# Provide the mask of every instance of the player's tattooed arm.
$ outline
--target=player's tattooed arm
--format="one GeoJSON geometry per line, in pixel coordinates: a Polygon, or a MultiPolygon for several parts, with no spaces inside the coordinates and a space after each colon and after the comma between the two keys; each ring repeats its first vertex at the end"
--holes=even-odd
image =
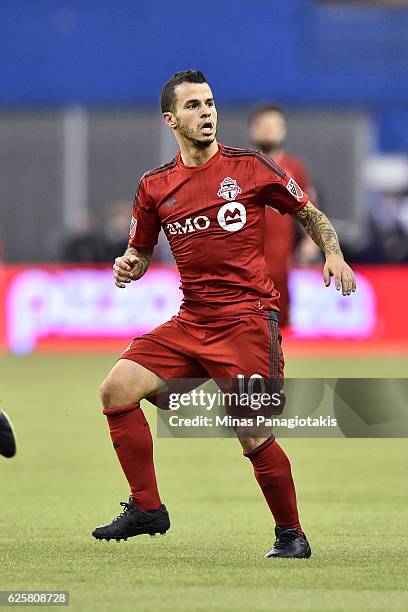
{"type": "Polygon", "coordinates": [[[332,224],[325,214],[319,210],[309,201],[303,208],[293,215],[303,226],[306,231],[325,254],[326,260],[323,271],[324,279],[326,287],[330,285],[330,276],[334,277],[336,289],[338,290],[342,289],[343,295],[348,295],[356,290],[356,280],[352,270],[344,260],[337,234],[332,224]]]}
{"type": "Polygon", "coordinates": [[[335,254],[342,255],[337,234],[332,224],[324,213],[318,209],[309,201],[304,207],[294,214],[295,218],[301,223],[306,231],[325,254],[335,254]]]}
{"type": "Polygon", "coordinates": [[[113,267],[115,283],[119,288],[123,288],[133,280],[138,280],[145,274],[150,264],[153,252],[153,249],[137,249],[129,247],[123,256],[116,258],[113,267]]]}

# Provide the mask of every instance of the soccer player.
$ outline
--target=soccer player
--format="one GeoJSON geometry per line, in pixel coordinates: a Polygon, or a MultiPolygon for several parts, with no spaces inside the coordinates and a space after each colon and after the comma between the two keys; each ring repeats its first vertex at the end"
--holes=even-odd
{"type": "MultiPolygon", "coordinates": [[[[310,182],[308,172],[303,162],[298,158],[287,153],[284,148],[287,131],[285,113],[281,107],[273,104],[265,104],[254,108],[249,116],[249,130],[251,141],[255,147],[278,163],[297,183],[310,197],[314,192],[310,182]]],[[[265,258],[268,271],[276,289],[280,292],[279,308],[280,312],[279,322],[281,328],[290,324],[290,298],[288,285],[289,273],[295,247],[295,229],[293,219],[287,215],[280,215],[272,207],[267,207],[265,211],[265,258]]],[[[298,253],[303,263],[309,263],[318,257],[319,249],[309,236],[305,235],[298,248],[298,253]]]]}
{"type": "MultiPolygon", "coordinates": [[[[349,296],[355,289],[354,274],[343,259],[336,233],[328,218],[308,201],[308,197],[290,176],[268,157],[259,152],[223,146],[216,141],[217,113],[212,90],[201,71],[194,70],[177,73],[164,85],[161,94],[161,108],[166,125],[172,130],[180,149],[176,158],[142,175],[135,198],[128,250],[113,263],[115,284],[121,288],[142,277],[148,268],[162,226],[169,241],[180,273],[184,299],[179,314],[153,331],[132,341],[101,385],[101,396],[114,448],[132,491],[128,502],[120,502],[124,509],[112,522],[95,529],[92,535],[98,539],[122,539],[141,534],[165,533],[170,527],[169,515],[160,498],[154,469],[152,436],[140,405],[141,399],[156,393],[166,385],[165,379],[208,378],[233,380],[239,376],[249,379],[253,374],[269,379],[283,379],[283,362],[278,325],[277,293],[267,273],[263,252],[265,206],[273,206],[282,214],[295,215],[327,256],[323,272],[326,287],[334,275],[336,288],[349,296]]],[[[267,557],[310,557],[311,550],[299,520],[295,490],[288,458],[273,436],[250,436],[237,433],[245,454],[252,463],[255,476],[276,523],[276,542],[267,557]]]]}
{"type": "Polygon", "coordinates": [[[7,458],[13,457],[16,453],[16,445],[14,433],[12,425],[10,420],[8,416],[4,411],[0,411],[0,454],[7,458]]]}

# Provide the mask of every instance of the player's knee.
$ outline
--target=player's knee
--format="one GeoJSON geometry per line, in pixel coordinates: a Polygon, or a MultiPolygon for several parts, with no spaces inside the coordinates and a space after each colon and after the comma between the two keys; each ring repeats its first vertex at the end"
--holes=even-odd
{"type": "Polygon", "coordinates": [[[102,383],[100,387],[100,397],[104,408],[112,408],[121,405],[118,403],[121,392],[120,386],[118,384],[112,377],[107,377],[102,383]]]}
{"type": "Polygon", "coordinates": [[[137,364],[124,360],[119,362],[114,367],[100,386],[100,395],[104,409],[120,408],[139,401],[156,390],[157,384],[156,377],[137,364]]]}
{"type": "Polygon", "coordinates": [[[100,387],[100,396],[104,408],[119,408],[126,405],[140,401],[145,395],[143,391],[143,387],[138,383],[138,380],[129,380],[118,373],[119,372],[112,371],[103,382],[100,387]]]}

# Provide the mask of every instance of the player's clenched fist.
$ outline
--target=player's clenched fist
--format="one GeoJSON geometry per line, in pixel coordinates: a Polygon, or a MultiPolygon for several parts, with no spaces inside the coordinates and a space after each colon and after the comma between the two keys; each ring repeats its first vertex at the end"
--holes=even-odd
{"type": "Polygon", "coordinates": [[[124,288],[126,284],[131,282],[133,280],[133,275],[134,269],[139,260],[136,255],[124,255],[116,258],[113,266],[115,285],[120,288],[124,288]]]}
{"type": "Polygon", "coordinates": [[[122,256],[116,258],[113,267],[115,285],[120,288],[125,288],[125,286],[133,280],[137,280],[143,276],[147,269],[150,263],[152,252],[152,250],[145,250],[137,251],[134,249],[128,249],[128,251],[122,256]]]}

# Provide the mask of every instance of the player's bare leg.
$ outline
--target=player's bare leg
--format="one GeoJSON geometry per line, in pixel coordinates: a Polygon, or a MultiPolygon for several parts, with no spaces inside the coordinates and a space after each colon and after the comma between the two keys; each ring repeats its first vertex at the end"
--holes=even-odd
{"type": "Polygon", "coordinates": [[[156,392],[165,387],[165,381],[161,379],[155,374],[143,366],[129,359],[120,359],[111,370],[103,382],[100,388],[100,394],[104,409],[109,409],[128,404],[133,402],[137,402],[151,394],[156,392]]]}
{"type": "Polygon", "coordinates": [[[275,558],[308,558],[311,554],[310,546],[300,525],[297,507],[296,494],[291,472],[290,462],[283,450],[277,442],[272,434],[267,435],[267,431],[258,431],[256,437],[250,434],[242,428],[238,428],[236,432],[243,449],[245,456],[249,458],[253,466],[255,477],[262,491],[276,523],[275,532],[276,540],[272,549],[264,556],[275,558]]]}
{"type": "Polygon", "coordinates": [[[92,533],[96,539],[119,540],[138,535],[145,534],[165,533],[171,526],[166,508],[161,502],[157,486],[153,460],[153,444],[149,426],[140,407],[140,399],[160,390],[166,384],[161,379],[141,365],[130,360],[120,359],[111,371],[101,386],[101,397],[104,408],[103,412],[107,416],[112,442],[125,475],[130,485],[131,495],[128,502],[120,502],[125,510],[109,524],[96,528],[92,533]]]}

